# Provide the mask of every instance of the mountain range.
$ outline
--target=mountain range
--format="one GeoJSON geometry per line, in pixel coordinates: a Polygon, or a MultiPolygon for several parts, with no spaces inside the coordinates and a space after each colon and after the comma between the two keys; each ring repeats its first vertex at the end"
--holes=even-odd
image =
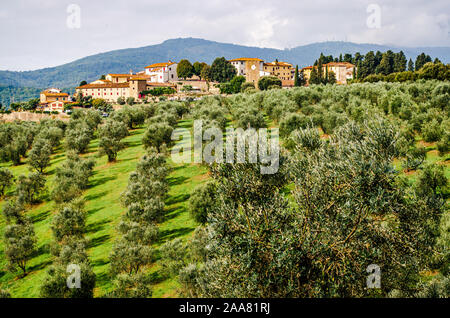
{"type": "Polygon", "coordinates": [[[420,53],[424,52],[433,58],[437,57],[444,63],[450,63],[450,47],[398,47],[385,45],[367,44],[361,44],[337,41],[316,43],[283,50],[270,48],[263,48],[223,43],[195,38],[179,38],[167,40],[160,44],[137,48],[121,49],[89,56],[60,66],[30,71],[19,72],[13,71],[0,71],[0,87],[11,87],[45,88],[50,87],[71,88],[76,87],[82,80],[92,81],[107,73],[127,73],[131,70],[135,72],[142,70],[149,64],[171,60],[176,61],[187,59],[192,62],[199,61],[210,64],[217,57],[224,57],[228,59],[243,57],[258,57],[266,61],[272,61],[276,59],[289,62],[300,67],[311,65],[322,53],[336,57],[342,54],[349,53],[353,54],[357,52],[364,54],[371,50],[384,52],[390,50],[397,52],[402,50],[408,58],[415,59],[420,53]]]}

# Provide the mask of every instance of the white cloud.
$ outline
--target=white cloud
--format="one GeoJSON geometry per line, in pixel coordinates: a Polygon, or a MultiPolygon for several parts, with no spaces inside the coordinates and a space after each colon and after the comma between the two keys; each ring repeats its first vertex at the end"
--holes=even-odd
{"type": "Polygon", "coordinates": [[[425,0],[398,1],[386,0],[357,0],[335,1],[328,0],[302,1],[293,0],[280,2],[275,0],[196,0],[191,1],[159,0],[106,0],[102,1],[82,0],[18,0],[3,3],[0,12],[0,40],[3,45],[0,51],[0,69],[24,70],[61,64],[88,55],[116,49],[156,44],[170,38],[183,37],[198,37],[223,42],[256,46],[283,48],[330,40],[345,40],[363,43],[392,44],[400,46],[450,46],[449,24],[450,4],[448,0],[429,1],[425,0]],[[66,27],[67,7],[71,2],[81,6],[81,29],[70,29],[66,27]],[[381,8],[381,29],[369,29],[366,24],[368,14],[366,10],[370,3],[378,4],[381,8]]]}

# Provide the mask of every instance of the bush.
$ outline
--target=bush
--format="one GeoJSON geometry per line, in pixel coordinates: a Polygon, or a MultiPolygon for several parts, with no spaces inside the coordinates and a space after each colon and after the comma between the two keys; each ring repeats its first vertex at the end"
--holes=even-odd
{"type": "Polygon", "coordinates": [[[118,97],[117,100],[117,104],[122,105],[124,105],[126,102],[124,97],[118,97]]]}
{"type": "Polygon", "coordinates": [[[131,106],[135,104],[135,98],[133,97],[129,97],[126,99],[126,103],[131,106]]]}
{"type": "Polygon", "coordinates": [[[427,151],[425,147],[413,147],[407,152],[406,156],[406,160],[403,165],[404,168],[409,171],[410,170],[415,170],[419,168],[422,165],[426,158],[426,155],[427,151]]]}

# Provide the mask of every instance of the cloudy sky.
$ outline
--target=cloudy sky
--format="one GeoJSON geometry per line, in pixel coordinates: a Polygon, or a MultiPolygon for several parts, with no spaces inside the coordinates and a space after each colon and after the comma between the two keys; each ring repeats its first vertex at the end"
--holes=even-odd
{"type": "Polygon", "coordinates": [[[18,0],[10,1],[2,0],[0,8],[0,70],[29,70],[63,64],[85,56],[117,49],[157,44],[167,39],[182,37],[194,37],[223,42],[262,47],[287,48],[321,41],[350,41],[360,43],[392,44],[399,46],[450,46],[450,0],[315,0],[311,1],[295,0],[274,1],[270,0],[119,0],[18,0]]]}

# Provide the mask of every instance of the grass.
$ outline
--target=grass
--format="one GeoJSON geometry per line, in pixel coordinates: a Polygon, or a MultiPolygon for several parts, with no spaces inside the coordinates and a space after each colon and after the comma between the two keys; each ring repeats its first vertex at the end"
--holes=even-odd
{"type": "MultiPolygon", "coordinates": [[[[109,276],[109,255],[116,237],[116,227],[124,210],[120,202],[120,196],[127,186],[129,174],[134,171],[140,158],[145,152],[141,141],[145,129],[141,128],[132,131],[125,140],[127,148],[120,152],[116,163],[108,163],[106,156],[97,157],[98,139],[92,140],[89,146],[88,153],[82,156],[95,158],[96,162],[93,175],[90,180],[89,187],[84,194],[88,216],[86,237],[90,240],[88,251],[92,266],[97,278],[95,296],[100,297],[112,289],[111,280],[109,276]]],[[[52,241],[51,222],[55,209],[54,202],[49,200],[49,196],[45,195],[44,200],[41,204],[30,207],[27,214],[32,218],[38,240],[37,251],[28,263],[28,275],[19,279],[17,274],[12,274],[6,270],[7,260],[5,259],[3,241],[0,241],[0,286],[4,289],[8,289],[13,297],[39,297],[39,288],[45,276],[47,267],[52,263],[52,257],[49,252],[49,245],[52,241]]],[[[187,209],[187,203],[192,190],[207,179],[207,169],[203,166],[192,164],[175,164],[169,160],[169,164],[172,169],[168,178],[170,189],[166,203],[167,217],[160,227],[161,236],[155,247],[155,249],[168,240],[176,238],[181,238],[185,240],[190,236],[197,226],[190,216],[187,209]]],[[[177,297],[177,282],[175,278],[164,279],[158,276],[158,263],[148,270],[155,278],[153,297],[177,297]]],[[[47,171],[47,187],[52,190],[52,181],[54,177],[55,168],[65,160],[63,147],[59,147],[52,157],[51,164],[47,171]]],[[[28,165],[13,166],[3,163],[0,167],[8,167],[16,177],[22,173],[28,173],[28,165]]],[[[1,216],[0,221],[0,237],[4,234],[5,220],[1,216]]],[[[192,121],[186,120],[179,123],[183,128],[192,126],[192,121]]],[[[14,188],[7,194],[12,196],[14,188]]]]}
{"type": "MultiPolygon", "coordinates": [[[[140,158],[145,152],[141,141],[145,128],[140,128],[131,131],[129,136],[124,140],[127,146],[119,155],[116,163],[108,163],[106,156],[98,157],[98,139],[92,140],[84,157],[93,157],[96,162],[93,175],[90,180],[89,187],[84,194],[88,216],[86,237],[90,240],[88,251],[92,266],[97,278],[95,297],[101,297],[113,289],[109,273],[109,255],[117,236],[116,227],[122,215],[125,211],[120,202],[120,196],[127,186],[129,174],[134,171],[140,158]]],[[[0,240],[0,287],[9,290],[13,297],[39,297],[39,289],[48,267],[52,262],[52,257],[49,252],[49,245],[53,240],[50,225],[56,209],[47,192],[43,197],[43,203],[31,207],[26,213],[32,218],[38,240],[36,252],[28,263],[28,275],[23,278],[18,278],[19,274],[13,274],[7,271],[7,263],[4,253],[3,239],[0,240]]],[[[195,187],[208,180],[207,167],[196,164],[176,164],[168,159],[171,170],[168,180],[170,188],[166,202],[166,218],[160,226],[160,237],[155,246],[156,250],[166,242],[175,238],[186,240],[191,236],[197,225],[189,215],[187,205],[190,195],[195,187]]],[[[156,262],[148,271],[154,280],[153,297],[177,297],[179,286],[176,277],[164,278],[159,275],[158,252],[156,252],[156,262]]],[[[47,170],[47,188],[51,189],[56,167],[65,160],[64,148],[60,146],[52,157],[50,166],[47,170]]],[[[444,164],[446,176],[450,179],[450,169],[448,169],[449,155],[441,157],[437,153],[435,143],[427,144],[427,162],[444,164]]],[[[16,177],[22,173],[30,173],[25,159],[24,164],[17,166],[2,163],[0,167],[6,167],[12,171],[16,177]]],[[[181,120],[177,126],[192,129],[193,120],[181,120]]],[[[417,170],[406,174],[411,183],[416,181],[417,170]]],[[[4,218],[0,216],[0,236],[3,237],[5,222],[4,218]]],[[[292,199],[289,193],[293,188],[292,184],[285,188],[285,193],[292,199]]],[[[402,170],[400,161],[395,161],[394,165],[400,171],[402,170]]],[[[269,128],[276,126],[265,116],[269,128]]],[[[11,188],[7,194],[11,196],[15,190],[11,188]]]]}

